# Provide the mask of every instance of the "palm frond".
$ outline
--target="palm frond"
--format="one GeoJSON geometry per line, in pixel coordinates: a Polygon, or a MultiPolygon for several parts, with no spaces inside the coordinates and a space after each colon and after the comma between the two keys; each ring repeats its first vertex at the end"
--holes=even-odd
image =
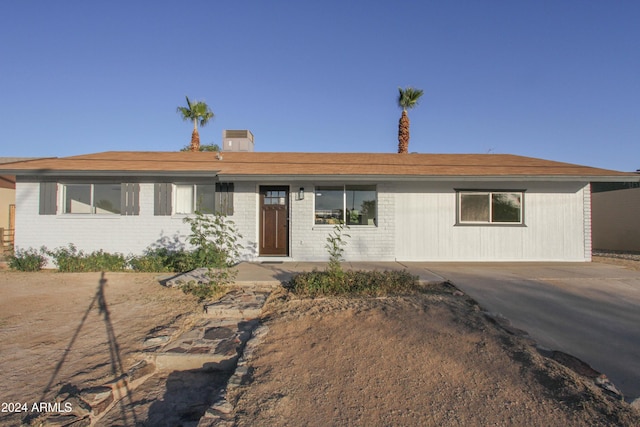
{"type": "Polygon", "coordinates": [[[399,107],[404,110],[414,108],[419,102],[420,97],[423,95],[424,91],[420,89],[417,89],[412,87],[408,87],[404,89],[399,87],[399,93],[397,101],[399,107]]]}
{"type": "Polygon", "coordinates": [[[188,121],[195,121],[202,126],[206,125],[214,116],[214,114],[205,102],[195,101],[191,101],[186,95],[187,107],[181,106],[177,107],[177,112],[182,115],[183,120],[188,121]]]}

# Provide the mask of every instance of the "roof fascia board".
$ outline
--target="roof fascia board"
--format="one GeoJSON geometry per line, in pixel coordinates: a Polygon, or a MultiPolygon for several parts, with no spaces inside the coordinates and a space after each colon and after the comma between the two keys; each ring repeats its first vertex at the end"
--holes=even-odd
{"type": "Polygon", "coordinates": [[[115,170],[111,171],[96,171],[56,170],[46,169],[44,170],[0,170],[0,172],[7,175],[22,176],[38,176],[55,177],[59,176],[88,177],[120,177],[125,176],[148,177],[155,177],[159,176],[166,177],[217,177],[218,171],[131,171],[125,170],[119,171],[115,170]]]}
{"type": "Polygon", "coordinates": [[[403,181],[408,182],[431,181],[443,181],[494,182],[512,181],[527,182],[546,182],[550,181],[565,182],[640,182],[640,176],[636,177],[632,176],[573,176],[539,175],[526,176],[516,175],[486,176],[457,176],[453,175],[449,176],[435,175],[411,176],[389,175],[244,175],[220,174],[219,179],[227,181],[299,181],[313,180],[332,181],[339,182],[348,180],[351,181],[403,181]]]}
{"type": "Polygon", "coordinates": [[[219,170],[211,171],[135,171],[117,170],[103,171],[53,170],[49,169],[33,170],[21,170],[1,169],[0,174],[21,177],[32,177],[36,176],[49,177],[138,177],[142,178],[151,177],[176,178],[218,178],[227,181],[295,181],[318,180],[338,182],[347,180],[352,181],[404,181],[408,182],[429,181],[451,181],[490,182],[512,181],[531,182],[549,181],[566,182],[640,182],[640,175],[633,174],[627,175],[526,175],[495,175],[491,176],[433,175],[326,175],[318,174],[288,175],[219,174],[219,170]]]}

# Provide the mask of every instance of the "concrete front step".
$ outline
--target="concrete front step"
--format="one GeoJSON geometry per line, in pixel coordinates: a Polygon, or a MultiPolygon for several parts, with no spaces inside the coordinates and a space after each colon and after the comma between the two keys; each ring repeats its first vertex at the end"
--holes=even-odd
{"type": "Polygon", "coordinates": [[[205,314],[209,317],[227,319],[254,319],[260,317],[263,306],[270,292],[266,291],[249,288],[234,289],[216,302],[205,305],[205,314]]]}

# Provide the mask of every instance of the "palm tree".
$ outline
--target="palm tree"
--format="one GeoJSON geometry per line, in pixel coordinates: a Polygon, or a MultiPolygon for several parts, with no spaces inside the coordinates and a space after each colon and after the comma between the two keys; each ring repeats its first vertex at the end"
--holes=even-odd
{"type": "Polygon", "coordinates": [[[200,142],[198,130],[198,124],[201,126],[205,126],[214,116],[214,114],[205,102],[194,101],[193,103],[186,96],[187,107],[177,107],[177,112],[182,115],[183,120],[193,122],[194,127],[191,140],[190,149],[192,151],[200,151],[200,142]]]}
{"type": "MultiPolygon", "coordinates": [[[[199,149],[195,151],[208,152],[220,152],[221,150],[220,146],[214,143],[210,143],[212,144],[201,144],[199,145],[199,149]]],[[[181,152],[192,151],[191,145],[189,144],[180,149],[181,152]]]]}
{"type": "Polygon", "coordinates": [[[399,88],[398,105],[402,110],[402,114],[399,121],[398,136],[398,153],[408,153],[408,150],[410,135],[409,131],[410,123],[407,112],[408,109],[411,109],[418,105],[418,101],[423,94],[423,90],[410,87],[404,88],[406,89],[399,88]]]}

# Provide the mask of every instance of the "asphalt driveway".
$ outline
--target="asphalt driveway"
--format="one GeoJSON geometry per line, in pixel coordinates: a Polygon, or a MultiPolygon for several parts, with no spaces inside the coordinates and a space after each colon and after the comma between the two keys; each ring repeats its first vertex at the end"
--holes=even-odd
{"type": "Polygon", "coordinates": [[[434,263],[418,266],[412,263],[411,270],[423,268],[450,281],[477,301],[485,310],[501,314],[510,320],[514,327],[525,330],[542,346],[548,349],[563,351],[579,358],[607,376],[625,396],[625,400],[630,401],[640,398],[640,271],[635,271],[612,265],[593,263],[488,263],[434,263]]]}

